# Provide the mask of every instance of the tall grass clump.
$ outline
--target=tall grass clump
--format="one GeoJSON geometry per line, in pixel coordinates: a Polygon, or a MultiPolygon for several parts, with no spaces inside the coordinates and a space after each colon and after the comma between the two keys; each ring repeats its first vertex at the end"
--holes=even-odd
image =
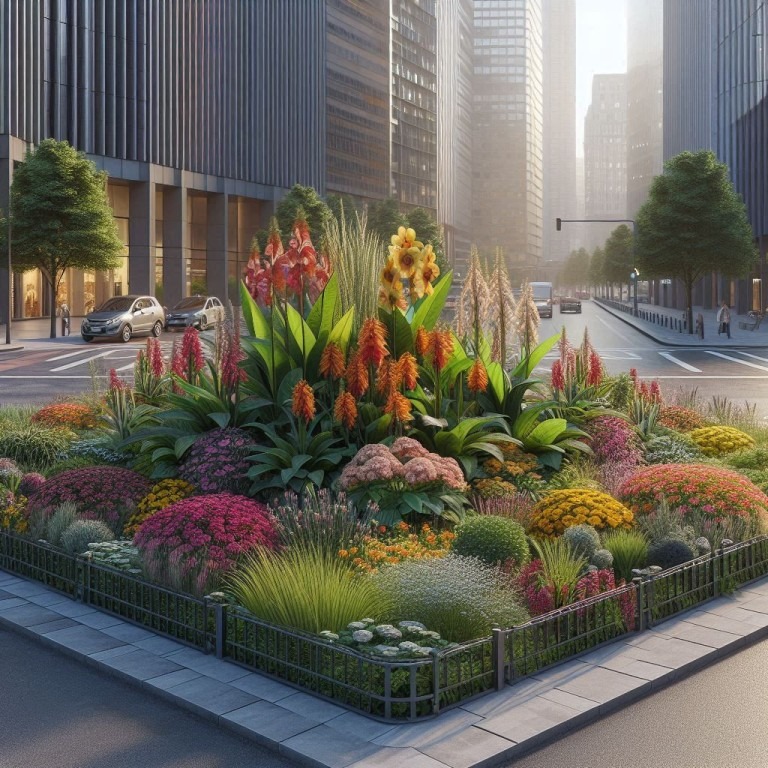
{"type": "Polygon", "coordinates": [[[23,424],[13,422],[9,425],[4,424],[0,430],[0,456],[11,458],[29,470],[36,471],[41,471],[54,463],[57,459],[67,448],[74,437],[74,433],[64,429],[49,427],[42,424],[30,423],[23,424]]]}
{"type": "Polygon", "coordinates": [[[77,506],[74,502],[66,501],[58,505],[48,520],[45,529],[45,534],[49,543],[55,546],[60,546],[62,534],[78,519],[78,513],[77,506]]]}
{"type": "Polygon", "coordinates": [[[607,533],[603,537],[603,547],[613,554],[613,568],[617,583],[622,578],[628,583],[633,577],[632,570],[645,567],[648,555],[648,541],[641,531],[635,530],[618,529],[607,533]]]}
{"type": "Polygon", "coordinates": [[[588,563],[586,558],[575,556],[568,542],[562,536],[554,539],[532,539],[531,543],[536,554],[541,563],[541,582],[551,588],[555,608],[563,607],[575,601],[577,584],[588,563]]]}
{"type": "Polygon", "coordinates": [[[392,617],[394,621],[418,620],[450,642],[461,642],[488,636],[494,626],[507,627],[528,621],[528,615],[509,579],[499,568],[492,567],[475,558],[450,554],[440,559],[409,560],[383,569],[369,577],[378,588],[382,598],[389,597],[393,600],[392,617]]]}
{"type": "Polygon", "coordinates": [[[238,603],[258,618],[266,622],[318,635],[323,630],[339,631],[363,616],[379,619],[387,613],[391,603],[390,597],[380,592],[370,578],[353,575],[346,563],[332,553],[305,543],[277,553],[261,548],[249,554],[227,580],[228,586],[238,603]]]}

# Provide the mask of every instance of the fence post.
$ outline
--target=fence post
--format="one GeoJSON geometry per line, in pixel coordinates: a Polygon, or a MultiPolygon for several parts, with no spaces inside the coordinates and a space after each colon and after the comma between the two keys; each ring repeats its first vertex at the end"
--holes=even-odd
{"type": "Polygon", "coordinates": [[[214,611],[215,641],[215,654],[218,659],[223,659],[226,641],[226,604],[216,602],[213,607],[214,611]]]}
{"type": "Polygon", "coordinates": [[[636,599],[638,622],[637,631],[642,632],[645,628],[644,597],[644,592],[643,579],[639,577],[634,577],[632,581],[636,588],[636,599]]]}
{"type": "Polygon", "coordinates": [[[504,649],[506,633],[499,628],[492,629],[492,640],[493,670],[496,690],[502,690],[505,684],[505,656],[504,649]]]}
{"type": "Polygon", "coordinates": [[[712,557],[712,570],[713,592],[713,597],[718,598],[720,595],[720,582],[721,582],[719,570],[722,559],[718,554],[716,550],[712,557]]]}

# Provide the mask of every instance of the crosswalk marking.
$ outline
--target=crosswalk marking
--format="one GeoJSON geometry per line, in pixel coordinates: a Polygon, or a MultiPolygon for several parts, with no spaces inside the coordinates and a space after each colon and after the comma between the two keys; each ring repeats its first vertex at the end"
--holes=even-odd
{"type": "Polygon", "coordinates": [[[707,350],[706,353],[723,359],[741,364],[750,367],[765,371],[768,371],[768,367],[759,365],[754,363],[719,352],[707,350]]]}
{"type": "Polygon", "coordinates": [[[95,354],[88,358],[74,361],[50,370],[54,373],[69,369],[89,362],[96,359],[109,356],[115,350],[107,350],[107,351],[95,354]]]}
{"type": "Polygon", "coordinates": [[[745,352],[739,351],[739,354],[749,357],[753,359],[759,360],[763,362],[768,362],[768,358],[759,356],[745,352]]]}
{"type": "Polygon", "coordinates": [[[659,352],[659,355],[664,358],[671,362],[676,364],[685,369],[695,373],[702,373],[701,369],[695,367],[691,365],[680,360],[671,354],[666,352],[659,352]]]}
{"type": "Polygon", "coordinates": [[[89,353],[91,353],[93,349],[89,348],[87,349],[80,349],[72,352],[47,359],[45,362],[53,362],[89,353]]]}

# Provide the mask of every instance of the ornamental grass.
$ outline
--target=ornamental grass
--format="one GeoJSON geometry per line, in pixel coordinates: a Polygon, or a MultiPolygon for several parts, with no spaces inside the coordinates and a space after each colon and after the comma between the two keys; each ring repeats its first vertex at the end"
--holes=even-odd
{"type": "Polygon", "coordinates": [[[613,556],[613,569],[617,580],[631,581],[633,577],[632,570],[645,567],[647,561],[648,547],[648,541],[640,530],[632,530],[618,529],[605,534],[602,541],[603,545],[613,556]]]}
{"type": "Polygon", "coordinates": [[[719,425],[699,428],[692,431],[689,436],[699,447],[705,456],[713,457],[755,447],[755,441],[751,436],[733,427],[719,425]]]}
{"type": "Polygon", "coordinates": [[[551,538],[560,535],[571,526],[585,523],[599,530],[622,528],[631,528],[633,521],[633,512],[608,494],[590,489],[570,488],[550,491],[534,508],[530,533],[535,536],[551,538]]]}

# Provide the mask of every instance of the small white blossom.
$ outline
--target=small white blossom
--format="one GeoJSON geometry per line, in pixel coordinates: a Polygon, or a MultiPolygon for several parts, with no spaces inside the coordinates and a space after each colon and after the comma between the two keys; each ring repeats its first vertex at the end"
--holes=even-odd
{"type": "Polygon", "coordinates": [[[416,621],[402,621],[397,624],[401,629],[410,631],[417,630],[426,630],[426,626],[420,622],[416,621]]]}
{"type": "Polygon", "coordinates": [[[406,652],[412,652],[417,650],[421,647],[419,645],[413,642],[409,641],[403,641],[398,646],[399,650],[406,652]]]}
{"type": "Polygon", "coordinates": [[[358,621],[353,621],[348,624],[347,627],[348,630],[363,630],[367,626],[364,622],[358,621]]]}
{"type": "Polygon", "coordinates": [[[353,632],[352,637],[356,642],[362,643],[366,643],[373,639],[373,633],[364,629],[353,632]]]}
{"type": "Polygon", "coordinates": [[[339,635],[328,630],[324,630],[319,633],[321,637],[327,640],[333,641],[339,639],[339,635]]]}

